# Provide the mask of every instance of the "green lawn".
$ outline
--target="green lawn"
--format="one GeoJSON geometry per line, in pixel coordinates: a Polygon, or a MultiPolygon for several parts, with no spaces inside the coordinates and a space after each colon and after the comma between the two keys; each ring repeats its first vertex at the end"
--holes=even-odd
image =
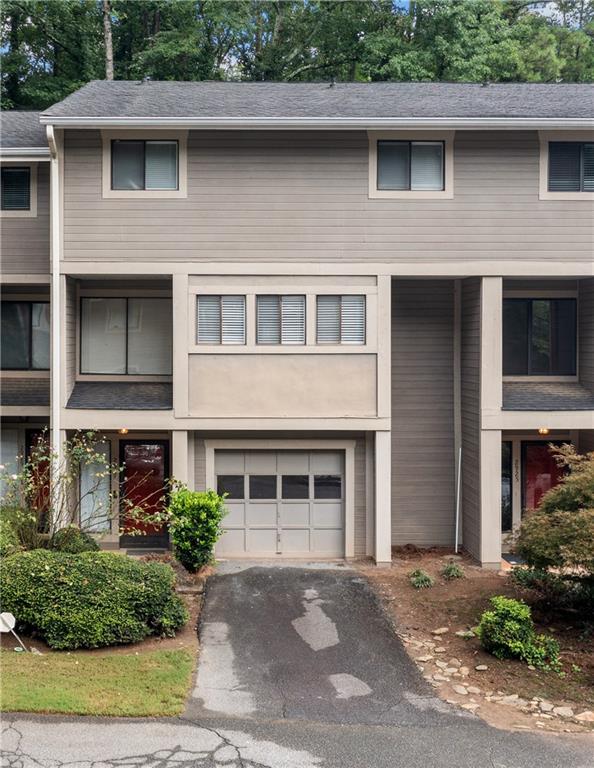
{"type": "Polygon", "coordinates": [[[194,663],[194,656],[188,650],[160,650],[134,654],[85,654],[49,652],[43,655],[21,654],[6,650],[0,653],[1,688],[0,705],[2,711],[11,711],[116,716],[170,716],[182,713],[189,691],[194,663]]]}

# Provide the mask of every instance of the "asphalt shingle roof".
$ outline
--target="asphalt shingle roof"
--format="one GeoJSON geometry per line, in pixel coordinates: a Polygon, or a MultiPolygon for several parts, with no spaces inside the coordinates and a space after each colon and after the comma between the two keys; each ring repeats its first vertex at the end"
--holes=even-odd
{"type": "Polygon", "coordinates": [[[76,409],[142,410],[172,410],[172,383],[104,382],[76,382],[67,404],[67,408],[76,409]]]}
{"type": "Polygon", "coordinates": [[[4,406],[49,406],[50,402],[50,384],[49,379],[15,378],[3,378],[0,382],[0,404],[4,406]]]}
{"type": "Polygon", "coordinates": [[[4,148],[19,148],[48,147],[45,126],[41,125],[39,121],[40,111],[1,111],[0,116],[0,145],[4,148]]]}
{"type": "Polygon", "coordinates": [[[503,382],[503,410],[538,411],[567,410],[571,411],[594,410],[594,393],[577,382],[503,382]]]}
{"type": "Polygon", "coordinates": [[[534,84],[520,83],[498,84],[428,83],[318,83],[131,81],[92,81],[42,114],[54,117],[104,117],[283,118],[456,118],[475,117],[594,118],[594,84],[534,84]]]}

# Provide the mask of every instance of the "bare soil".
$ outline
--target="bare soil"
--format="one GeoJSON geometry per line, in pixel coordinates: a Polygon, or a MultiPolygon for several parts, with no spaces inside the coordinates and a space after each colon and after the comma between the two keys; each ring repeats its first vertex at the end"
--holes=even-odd
{"type": "Polygon", "coordinates": [[[521,598],[505,571],[486,571],[476,566],[469,558],[460,557],[455,560],[464,568],[464,578],[446,582],[440,574],[441,569],[452,558],[453,552],[443,549],[420,550],[410,546],[395,549],[392,568],[382,569],[362,564],[359,568],[378,594],[407,650],[441,698],[469,709],[493,725],[502,728],[531,729],[574,732],[594,729],[594,723],[581,723],[572,718],[541,712],[536,697],[556,706],[569,706],[575,714],[594,710],[594,637],[585,630],[584,617],[568,614],[561,616],[546,614],[533,606],[533,615],[538,632],[554,635],[560,644],[563,674],[530,669],[524,662],[497,659],[483,651],[477,638],[465,639],[454,634],[476,626],[481,614],[489,605],[490,596],[499,595],[521,598]],[[424,589],[413,589],[407,575],[418,567],[435,578],[435,586],[424,589]],[[435,681],[432,675],[444,673],[435,661],[446,662],[457,659],[459,666],[468,668],[468,674],[442,674],[449,680],[435,681]],[[490,700],[485,698],[515,694],[524,701],[524,707],[490,700]],[[452,687],[461,684],[481,689],[479,693],[458,694],[452,687]],[[433,630],[446,627],[449,631],[435,636],[433,630]],[[421,663],[418,658],[432,655],[430,660],[421,663]],[[487,670],[477,671],[475,666],[486,665],[487,670]],[[437,654],[434,648],[445,648],[437,654]]]}

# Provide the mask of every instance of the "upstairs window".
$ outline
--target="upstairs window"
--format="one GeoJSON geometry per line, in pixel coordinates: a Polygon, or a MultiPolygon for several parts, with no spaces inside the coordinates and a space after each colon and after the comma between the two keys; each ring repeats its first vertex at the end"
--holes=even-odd
{"type": "Polygon", "coordinates": [[[288,345],[300,345],[305,344],[305,295],[262,295],[257,297],[257,343],[265,345],[279,344],[288,345]]]}
{"type": "Polygon", "coordinates": [[[377,145],[377,189],[381,191],[444,191],[444,141],[410,141],[378,140],[377,145]]]}
{"type": "Polygon", "coordinates": [[[29,167],[3,167],[1,170],[1,211],[29,211],[31,208],[31,172],[29,167]]]}
{"type": "Polygon", "coordinates": [[[111,158],[112,162],[111,177],[111,190],[144,190],[165,191],[178,189],[178,140],[121,140],[111,141],[111,158]]]}
{"type": "Polygon", "coordinates": [[[503,308],[503,375],[564,376],[576,376],[577,334],[577,301],[571,298],[555,299],[538,298],[516,299],[504,299],[503,308]]]}
{"type": "Polygon", "coordinates": [[[196,310],[196,343],[201,344],[234,344],[242,345],[246,343],[246,319],[245,296],[239,295],[203,295],[197,297],[196,310]]]}
{"type": "Polygon", "coordinates": [[[594,142],[549,142],[548,185],[548,192],[594,192],[594,142]]]}
{"type": "Polygon", "coordinates": [[[81,298],[81,329],[80,372],[86,374],[170,375],[172,371],[172,304],[169,298],[81,298]]]}
{"type": "Polygon", "coordinates": [[[366,304],[365,295],[317,296],[317,344],[344,344],[361,345],[365,344],[366,332],[366,304]]]}
{"type": "Polygon", "coordinates": [[[1,369],[6,370],[48,370],[50,359],[50,311],[49,302],[3,301],[1,305],[1,369]]]}

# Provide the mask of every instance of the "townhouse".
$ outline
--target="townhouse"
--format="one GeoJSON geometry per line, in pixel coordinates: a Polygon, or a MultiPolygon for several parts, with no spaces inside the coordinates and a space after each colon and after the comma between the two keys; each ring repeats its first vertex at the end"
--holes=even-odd
{"type": "MultiPolygon", "coordinates": [[[[583,451],[594,450],[594,87],[590,85],[398,83],[348,84],[213,83],[96,81],[44,112],[7,112],[2,115],[2,372],[2,463],[11,467],[46,426],[56,452],[73,430],[98,429],[106,457],[121,462],[126,477],[145,472],[156,489],[170,476],[198,489],[211,487],[228,494],[228,512],[219,557],[332,558],[371,556],[379,563],[390,562],[392,544],[461,546],[486,567],[498,567],[511,530],[559,477],[547,443],[571,442],[583,451]]],[[[99,535],[103,547],[166,547],[167,530],[152,529],[142,538],[121,537],[117,517],[99,535]]],[[[81,507],[85,525],[90,525],[104,487],[81,507]]]]}

